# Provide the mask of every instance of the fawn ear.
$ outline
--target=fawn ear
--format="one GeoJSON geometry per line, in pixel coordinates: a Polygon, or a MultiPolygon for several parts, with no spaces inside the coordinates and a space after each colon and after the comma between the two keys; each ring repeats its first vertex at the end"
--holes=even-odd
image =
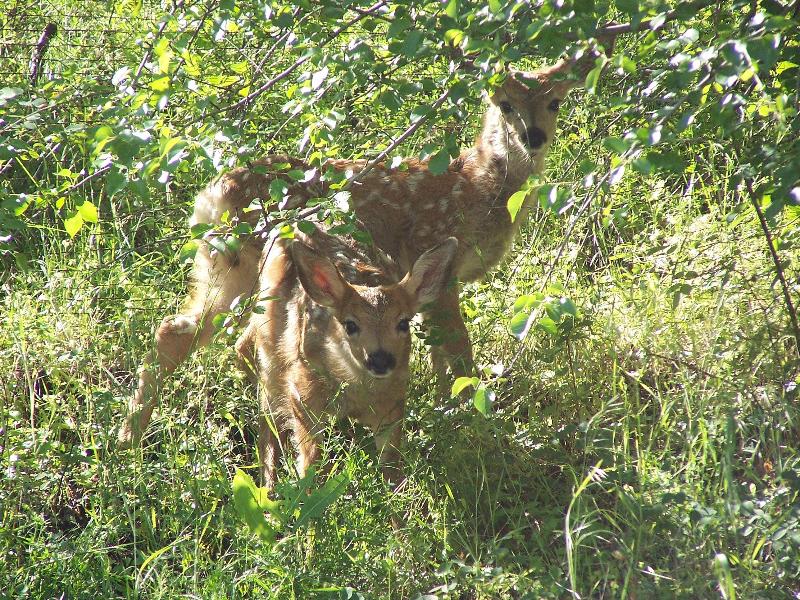
{"type": "Polygon", "coordinates": [[[291,250],[293,261],[297,268],[298,276],[302,286],[311,298],[320,305],[334,307],[341,305],[350,291],[350,287],[333,264],[328,259],[301,242],[295,241],[291,246],[291,250]]]}
{"type": "Polygon", "coordinates": [[[457,238],[450,237],[441,243],[423,254],[415,263],[409,273],[400,284],[415,300],[417,310],[426,304],[433,302],[439,297],[452,278],[454,268],[454,260],[458,244],[457,238]]]}

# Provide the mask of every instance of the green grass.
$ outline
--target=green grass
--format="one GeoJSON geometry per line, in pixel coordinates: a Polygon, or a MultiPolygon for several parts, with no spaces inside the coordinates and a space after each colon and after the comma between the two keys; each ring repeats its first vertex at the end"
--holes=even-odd
{"type": "MultiPolygon", "coordinates": [[[[589,199],[588,210],[569,226],[573,214],[536,213],[511,252],[508,263],[481,283],[468,285],[461,296],[477,357],[496,395],[492,415],[484,417],[471,404],[438,397],[423,343],[416,343],[408,398],[407,483],[390,493],[379,475],[369,435],[348,423],[330,426],[323,460],[350,478],[345,492],[319,519],[301,527],[290,522],[274,545],[253,535],[234,509],[232,476],[239,467],[255,475],[256,395],[235,367],[229,342],[222,338],[183,366],[164,391],[159,413],[150,425],[142,449],[120,451],[116,437],[137,372],[160,318],[177,310],[186,291],[187,266],[178,263],[193,195],[209,179],[188,159],[186,171],[177,171],[170,196],[137,197],[130,189],[109,198],[98,186],[80,190],[100,208],[100,223],[86,224],[73,241],[63,232],[62,215],[46,203],[55,200],[42,191],[62,182],[64,165],[76,173],[90,160],[74,138],[30,173],[14,170],[8,190],[51,198],[26,214],[31,227],[20,236],[15,256],[3,255],[0,272],[0,598],[790,598],[800,587],[800,415],[795,384],[799,365],[774,268],[756,218],[730,183],[737,161],[710,141],[687,140],[686,154],[697,157],[685,174],[644,176],[628,171],[620,183],[589,199]],[[569,336],[555,336],[535,327],[522,343],[508,332],[514,299],[559,283],[581,312],[569,336]],[[401,531],[392,530],[390,515],[402,515],[401,531]]],[[[554,147],[546,180],[573,183],[581,180],[581,159],[609,162],[600,140],[622,134],[615,110],[603,107],[602,98],[577,95],[562,120],[563,139],[554,147]]],[[[293,148],[303,129],[295,124],[278,135],[272,112],[254,116],[247,138],[252,151],[262,147],[293,148]]],[[[772,224],[795,297],[798,225],[789,211],[772,224]]],[[[396,133],[407,123],[393,122],[383,112],[365,114],[353,127],[353,140],[340,141],[342,156],[358,151],[373,127],[396,133]]],[[[98,88],[76,77],[90,93],[75,102],[101,121],[93,94],[104,95],[113,61],[97,65],[98,88]]],[[[87,62],[57,47],[59,68],[87,62]]],[[[136,67],[139,50],[127,46],[116,49],[136,67]]],[[[297,476],[283,467],[280,482],[291,487],[297,476]]],[[[174,109],[178,123],[191,122],[192,113],[174,109]]],[[[477,123],[454,128],[464,140],[477,123]]]]}
{"type": "Polygon", "coordinates": [[[571,588],[584,597],[718,597],[727,573],[715,567],[715,556],[724,554],[737,597],[787,597],[798,581],[798,408],[782,366],[790,361],[784,311],[770,278],[771,268],[754,222],[730,226],[718,215],[693,213],[685,206],[671,206],[662,223],[645,228],[613,251],[626,257],[589,273],[577,245],[556,268],[554,279],[563,282],[585,316],[569,340],[556,340],[536,330],[523,347],[509,336],[506,323],[514,293],[536,288],[559,240],[557,233],[521,240],[531,248],[510,281],[508,269],[465,291],[465,303],[481,307],[471,326],[482,364],[508,363],[522,350],[508,379],[496,381],[495,413],[487,419],[465,404],[437,400],[422,344],[416,354],[410,393],[407,485],[391,495],[378,475],[368,435],[332,427],[324,456],[353,477],[344,495],[311,527],[291,529],[272,547],[253,538],[233,508],[230,483],[235,468],[254,465],[255,396],[234,369],[231,350],[222,342],[199,354],[164,391],[164,403],[140,451],[117,452],[113,440],[154,322],[176,308],[184,281],[169,248],[121,265],[107,259],[110,235],[80,236],[73,243],[49,243],[35,269],[17,275],[3,298],[0,363],[8,376],[0,387],[3,466],[0,587],[8,597],[179,597],[337,597],[333,590],[351,588],[368,598],[406,598],[427,593],[443,598],[565,597],[571,588]],[[670,291],[677,272],[696,272],[691,292],[677,301],[670,291]],[[394,533],[387,518],[393,511],[405,516],[405,529],[394,533]]]}

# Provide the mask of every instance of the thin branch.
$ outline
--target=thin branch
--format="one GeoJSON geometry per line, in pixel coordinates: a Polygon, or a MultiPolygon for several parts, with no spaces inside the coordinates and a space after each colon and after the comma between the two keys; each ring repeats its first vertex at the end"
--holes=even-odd
{"type": "MultiPolygon", "coordinates": [[[[597,30],[595,36],[598,38],[613,38],[619,35],[649,29],[656,29],[661,27],[665,23],[677,19],[686,9],[699,10],[715,4],[715,0],[696,0],[698,1],[687,3],[681,10],[675,9],[657,17],[640,21],[639,23],[610,24],[597,30]],[[652,24],[657,20],[661,20],[661,24],[656,27],[652,24]]],[[[573,33],[567,32],[564,36],[567,40],[574,41],[582,38],[573,33]]]]}
{"type": "Polygon", "coordinates": [[[81,187],[87,183],[99,177],[104,175],[111,169],[111,165],[107,165],[88,175],[68,188],[64,192],[65,194],[69,194],[81,187]]]}
{"type": "MultiPolygon", "coordinates": [[[[311,56],[306,56],[299,59],[263,85],[249,94],[241,100],[231,105],[224,110],[228,112],[238,110],[246,106],[259,96],[270,89],[276,84],[284,79],[309,60],[311,56]]],[[[365,10],[340,27],[335,30],[315,47],[320,49],[335,39],[344,31],[385,5],[385,0],[381,0],[365,10]]]]}
{"type": "Polygon", "coordinates": [[[164,32],[168,24],[178,9],[182,8],[184,4],[184,0],[179,0],[174,5],[167,18],[165,17],[160,26],[154,41],[150,46],[143,56],[132,80],[131,85],[135,85],[139,78],[147,62],[152,54],[156,42],[164,32]]]}
{"type": "Polygon", "coordinates": [[[53,23],[48,23],[44,29],[39,40],[36,45],[32,54],[30,62],[30,71],[29,80],[31,87],[36,84],[40,74],[41,64],[52,37],[56,35],[57,31],[57,26],[53,23]]]}
{"type": "Polygon", "coordinates": [[[350,181],[344,189],[348,189],[351,185],[359,183],[375,166],[381,162],[396,148],[417,131],[422,124],[442,105],[450,93],[449,88],[439,96],[435,102],[431,106],[432,110],[429,114],[422,117],[413,123],[384,150],[374,159],[372,160],[354,177],[350,181]]]}
{"type": "Polygon", "coordinates": [[[780,282],[784,299],[791,323],[796,344],[796,350],[800,359],[800,326],[787,281],[776,250],[775,249],[773,239],[764,214],[762,210],[751,180],[746,179],[745,183],[749,193],[752,204],[756,212],[774,264],[776,274],[780,282]]]}

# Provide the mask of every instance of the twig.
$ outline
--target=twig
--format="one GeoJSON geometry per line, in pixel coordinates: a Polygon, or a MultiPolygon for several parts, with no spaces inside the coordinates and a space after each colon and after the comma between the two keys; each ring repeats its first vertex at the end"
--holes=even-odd
{"type": "Polygon", "coordinates": [[[350,181],[343,189],[347,189],[352,185],[361,181],[373,168],[387,157],[392,151],[409,137],[414,134],[419,127],[442,105],[450,93],[449,88],[439,96],[435,102],[431,106],[432,110],[429,114],[422,117],[413,123],[384,150],[374,159],[372,160],[354,177],[350,181]]]}
{"type": "MultiPolygon", "coordinates": [[[[246,106],[259,96],[270,89],[277,83],[283,80],[310,59],[308,55],[299,59],[263,85],[249,94],[241,100],[231,105],[224,110],[228,112],[238,110],[246,106]]],[[[323,47],[338,37],[344,31],[353,25],[380,8],[385,5],[385,0],[381,0],[365,10],[340,27],[335,30],[316,46],[317,49],[323,47]]]]}
{"type": "MultiPolygon", "coordinates": [[[[596,31],[596,37],[615,37],[619,35],[650,28],[655,18],[641,21],[637,24],[629,23],[608,25],[596,31]]],[[[697,0],[699,1],[687,3],[689,8],[696,10],[708,7],[715,3],[715,0],[697,0]]],[[[676,9],[664,14],[662,24],[674,20],[684,11],[676,9]]],[[[567,34],[567,39],[578,39],[574,34],[567,34]]]]}
{"type": "Polygon", "coordinates": [[[56,35],[57,31],[57,26],[53,23],[49,23],[44,29],[39,40],[36,45],[32,54],[30,62],[30,74],[29,81],[31,86],[35,85],[38,79],[42,60],[52,37],[56,35]]]}
{"type": "Polygon", "coordinates": [[[790,292],[780,260],[774,246],[773,239],[764,214],[757,197],[751,180],[746,179],[745,183],[749,193],[751,201],[756,212],[769,249],[770,254],[775,267],[776,274],[780,282],[786,306],[790,319],[793,330],[798,356],[800,359],[800,325],[798,322],[796,310],[792,301],[790,292]]]}
{"type": "MultiPolygon", "coordinates": [[[[179,8],[182,8],[184,4],[184,0],[178,0],[174,5],[167,18],[162,21],[155,39],[157,41],[163,33],[171,19],[179,8]]],[[[135,85],[139,78],[143,70],[153,51],[155,45],[155,41],[148,49],[143,56],[132,80],[131,85],[135,85]]]]}
{"type": "Polygon", "coordinates": [[[107,165],[88,175],[81,180],[70,186],[64,193],[67,194],[71,193],[77,189],[81,187],[90,181],[107,173],[111,169],[111,165],[107,165]]]}

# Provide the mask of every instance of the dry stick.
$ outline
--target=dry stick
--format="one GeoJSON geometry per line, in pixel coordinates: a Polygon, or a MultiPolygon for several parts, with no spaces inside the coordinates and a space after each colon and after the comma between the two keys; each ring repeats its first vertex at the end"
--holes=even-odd
{"type": "MultiPolygon", "coordinates": [[[[311,56],[306,56],[299,59],[273,78],[241,100],[223,110],[230,111],[234,111],[242,108],[246,106],[256,98],[271,88],[277,83],[284,79],[309,60],[311,56]]],[[[381,0],[367,9],[360,13],[349,21],[329,34],[327,38],[315,47],[321,48],[335,39],[344,31],[385,5],[385,0],[381,0]]]]}
{"type": "Polygon", "coordinates": [[[796,310],[792,301],[790,292],[780,260],[774,246],[773,239],[763,212],[750,179],[746,179],[745,183],[749,193],[751,201],[755,209],[774,264],[776,273],[780,282],[786,306],[789,315],[793,330],[798,356],[800,359],[800,325],[798,322],[796,310]]]}
{"type": "MultiPolygon", "coordinates": [[[[642,21],[637,24],[629,23],[608,25],[596,31],[596,37],[614,37],[621,34],[631,33],[645,29],[650,29],[652,24],[655,19],[648,19],[642,21]]],[[[699,10],[715,4],[717,0],[698,0],[697,2],[689,3],[689,7],[695,10],[699,10]]],[[[679,17],[682,11],[675,9],[664,14],[662,24],[674,20],[679,17]]],[[[570,40],[579,39],[574,34],[567,33],[565,37],[570,40]]]]}
{"type": "Polygon", "coordinates": [[[88,175],[65,190],[63,193],[68,194],[83,186],[85,184],[94,179],[107,173],[111,169],[111,165],[106,165],[100,169],[88,175]]]}
{"type": "MultiPolygon", "coordinates": [[[[42,32],[41,36],[32,53],[30,63],[30,72],[29,81],[31,86],[35,85],[39,77],[41,64],[48,46],[52,37],[57,34],[57,27],[54,23],[49,23],[42,32]]],[[[6,163],[0,169],[0,176],[10,173],[14,166],[14,160],[8,159],[6,163]]]]}
{"type": "Polygon", "coordinates": [[[57,26],[53,23],[49,23],[44,29],[39,40],[36,45],[31,57],[30,64],[30,74],[29,81],[31,86],[35,85],[38,79],[42,60],[52,37],[57,34],[57,26]]]}
{"type": "MultiPolygon", "coordinates": [[[[135,85],[139,78],[144,67],[152,54],[155,43],[154,41],[143,56],[131,82],[131,86],[135,85]]],[[[179,0],[173,7],[168,16],[170,18],[165,18],[162,23],[155,38],[156,42],[161,35],[162,35],[171,19],[179,8],[182,8],[184,4],[184,0],[179,0]]]]}

